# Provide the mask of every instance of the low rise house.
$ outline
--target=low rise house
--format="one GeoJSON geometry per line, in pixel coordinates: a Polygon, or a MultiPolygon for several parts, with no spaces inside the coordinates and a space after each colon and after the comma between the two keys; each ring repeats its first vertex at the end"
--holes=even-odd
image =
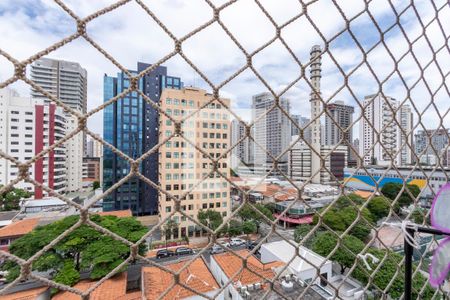
{"type": "Polygon", "coordinates": [[[211,261],[210,265],[211,271],[218,282],[223,286],[232,281],[225,289],[225,293],[226,299],[237,300],[246,299],[250,300],[265,299],[275,300],[276,299],[295,299],[318,300],[326,299],[333,295],[329,293],[317,286],[312,286],[305,292],[305,284],[300,281],[287,270],[280,274],[285,268],[285,264],[280,261],[274,261],[267,263],[263,263],[253,256],[249,256],[249,251],[245,250],[236,251],[237,255],[230,253],[224,253],[211,256],[211,261]],[[269,288],[269,280],[272,280],[277,275],[281,275],[275,282],[271,291],[269,288]],[[247,264],[244,268],[243,258],[247,258],[247,264]]]}
{"type": "Polygon", "coordinates": [[[4,227],[0,228],[0,249],[6,251],[8,250],[10,244],[15,240],[21,237],[30,232],[38,225],[39,219],[37,218],[32,218],[34,219],[17,220],[8,225],[4,227]]]}
{"type": "MultiPolygon", "coordinates": [[[[106,280],[91,292],[89,299],[92,300],[135,300],[142,299],[141,295],[141,291],[127,292],[127,272],[123,272],[112,277],[106,280]]],[[[52,298],[54,300],[77,300],[81,299],[80,295],[67,291],[61,291],[52,298]]],[[[84,292],[93,287],[99,281],[89,280],[81,280],[76,284],[72,287],[82,292],[84,292]]]]}
{"type": "Polygon", "coordinates": [[[46,286],[42,287],[39,287],[16,292],[14,291],[8,294],[0,296],[0,299],[5,300],[46,300],[50,299],[50,289],[46,286]]]}
{"type": "Polygon", "coordinates": [[[187,264],[190,263],[188,267],[181,271],[179,279],[183,285],[177,284],[172,286],[175,282],[174,277],[171,273],[156,267],[142,267],[142,297],[147,300],[160,299],[171,300],[176,300],[187,299],[192,300],[205,298],[198,295],[201,294],[219,300],[224,300],[223,292],[219,293],[219,285],[213,276],[202,258],[197,258],[191,264],[188,260],[166,265],[164,266],[172,271],[177,272],[187,264]],[[196,291],[195,293],[183,286],[184,285],[196,291]],[[169,289],[168,294],[163,294],[169,289]]]}

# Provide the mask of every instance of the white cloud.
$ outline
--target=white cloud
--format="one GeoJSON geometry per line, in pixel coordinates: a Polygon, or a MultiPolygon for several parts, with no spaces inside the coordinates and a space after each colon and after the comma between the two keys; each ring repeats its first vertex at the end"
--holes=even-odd
{"type": "MultiPolygon", "coordinates": [[[[155,62],[174,50],[174,43],[149,15],[135,2],[130,2],[111,12],[101,16],[88,24],[88,34],[101,46],[126,68],[135,69],[137,61],[155,62]]],[[[24,59],[69,35],[76,30],[74,20],[51,0],[7,0],[0,3],[0,48],[18,59],[24,59]]],[[[215,85],[225,80],[246,63],[245,57],[217,23],[187,40],[183,45],[183,51],[215,85]]],[[[221,20],[249,53],[262,46],[275,35],[275,28],[254,2],[249,0],[240,0],[226,8],[220,14],[221,20]]],[[[77,61],[88,71],[88,108],[92,109],[103,102],[103,74],[115,75],[119,70],[100,53],[81,38],[51,53],[48,57],[77,61]]],[[[178,39],[212,18],[213,10],[202,0],[176,1],[144,1],[148,6],[178,39]]],[[[275,91],[280,92],[300,75],[300,69],[280,42],[276,41],[253,58],[253,65],[275,91]]],[[[282,37],[302,63],[307,62],[311,45],[324,43],[306,17],[302,17],[282,29],[282,37]]],[[[252,95],[267,90],[250,70],[247,70],[222,88],[222,94],[232,100],[234,109],[244,109],[249,107],[252,95]]],[[[332,38],[346,26],[333,1],[317,1],[308,7],[308,15],[327,39],[332,38]]],[[[434,56],[424,36],[412,47],[419,64],[409,52],[397,65],[409,88],[421,77],[420,71],[434,56]]],[[[332,101],[339,99],[355,105],[355,101],[346,87],[333,98],[329,99],[346,81],[328,55],[323,56],[323,97],[332,101]]],[[[364,58],[347,32],[335,39],[329,46],[329,51],[347,74],[364,58]]],[[[365,13],[351,22],[351,29],[366,51],[380,39],[369,15],[365,13]]],[[[378,86],[366,65],[362,65],[349,79],[348,84],[359,99],[378,90],[378,86]]],[[[298,1],[284,1],[282,6],[279,1],[260,1],[277,24],[282,24],[302,11],[298,1]]],[[[444,34],[436,20],[425,32],[435,52],[444,45],[450,34],[450,10],[447,6],[439,15],[444,34]]],[[[210,88],[181,57],[177,56],[164,63],[169,69],[170,74],[182,77],[186,85],[195,85],[205,88],[210,88]]],[[[366,59],[381,81],[394,70],[395,65],[383,45],[373,49],[366,59]]],[[[309,116],[309,86],[302,80],[290,88],[285,95],[291,99],[293,112],[309,116]]],[[[384,31],[395,22],[395,16],[386,0],[373,0],[369,6],[369,10],[384,31]]],[[[80,17],[84,17],[114,2],[105,0],[65,0],[66,5],[80,17]]],[[[385,35],[385,41],[397,61],[409,50],[409,45],[397,26],[385,35]]],[[[422,27],[412,9],[400,18],[409,39],[414,39],[421,35],[422,27]]],[[[384,86],[385,92],[402,101],[407,94],[405,88],[395,73],[384,86]]],[[[423,82],[411,91],[411,99],[418,108],[425,108],[431,99],[426,87],[423,82]]],[[[365,1],[340,1],[343,12],[349,20],[365,9],[365,1]]],[[[445,81],[449,85],[448,75],[444,80],[435,66],[430,66],[424,75],[433,92],[445,81]]],[[[436,13],[428,1],[415,1],[421,18],[425,22],[431,21],[436,13]]],[[[450,53],[447,47],[439,52],[434,63],[439,65],[446,76],[450,68],[450,53]]],[[[435,99],[441,113],[449,109],[448,91],[442,88],[435,99]]],[[[13,69],[10,63],[0,56],[0,80],[5,80],[12,75],[13,69]]],[[[102,114],[98,113],[89,120],[89,127],[98,133],[102,133],[102,114]]],[[[436,113],[431,109],[422,116],[430,128],[438,125],[436,113]]],[[[393,1],[398,14],[404,9],[404,1],[393,1]]],[[[25,84],[14,84],[24,94],[30,93],[25,84]]],[[[250,113],[241,113],[245,118],[249,119],[250,113]]],[[[450,127],[448,116],[444,123],[450,127]]],[[[213,1],[219,5],[225,1],[213,1]]],[[[438,7],[444,3],[436,1],[438,7]]]]}

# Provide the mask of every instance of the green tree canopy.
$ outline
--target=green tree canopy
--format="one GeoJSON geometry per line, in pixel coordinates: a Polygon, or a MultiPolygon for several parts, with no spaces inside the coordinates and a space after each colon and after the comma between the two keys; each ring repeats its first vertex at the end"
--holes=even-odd
{"type": "MultiPolygon", "coordinates": [[[[129,255],[129,247],[121,242],[99,232],[87,225],[81,225],[69,234],[33,263],[33,270],[50,273],[55,281],[70,285],[75,284],[79,279],[80,271],[90,271],[90,279],[97,279],[103,277],[125,260],[129,255]]],[[[28,259],[71,227],[79,220],[79,216],[70,216],[44,226],[39,226],[29,233],[13,242],[8,249],[11,253],[24,259],[28,259]]],[[[134,218],[120,218],[113,216],[105,216],[93,215],[90,220],[132,242],[136,242],[147,232],[147,228],[134,218]]],[[[14,280],[19,274],[19,268],[16,263],[9,261],[3,265],[3,269],[9,271],[7,280],[14,280]]],[[[145,254],[145,245],[140,245],[139,254],[145,254]]]]}
{"type": "MultiPolygon", "coordinates": [[[[351,276],[365,284],[369,283],[369,278],[368,274],[370,274],[378,267],[373,279],[372,284],[382,290],[386,289],[392,280],[393,280],[392,284],[386,292],[394,299],[400,299],[404,291],[404,266],[401,264],[402,256],[391,251],[374,249],[372,247],[368,252],[381,260],[377,265],[368,258],[368,262],[372,269],[372,271],[367,269],[361,264],[352,272],[351,276]],[[382,266],[378,266],[381,262],[382,266]],[[386,256],[385,260],[382,259],[386,256]]],[[[413,288],[413,299],[432,299],[434,290],[427,284],[423,294],[420,297],[416,291],[420,291],[427,281],[425,277],[418,271],[412,280],[413,288]]]]}
{"type": "Polygon", "coordinates": [[[228,227],[228,231],[227,232],[229,236],[236,236],[242,234],[243,229],[242,227],[242,223],[236,220],[230,220],[228,227]]]}
{"type": "MultiPolygon", "coordinates": [[[[296,227],[294,233],[294,240],[298,243],[300,243],[306,236],[309,232],[311,232],[314,227],[308,224],[303,224],[296,227]]],[[[312,247],[312,243],[317,234],[317,231],[313,233],[311,237],[304,241],[303,242],[303,246],[310,248],[312,247]]]]}
{"type": "MultiPolygon", "coordinates": [[[[243,221],[253,220],[252,221],[260,222],[264,220],[264,218],[253,208],[249,205],[247,204],[242,207],[242,209],[238,212],[239,218],[240,216],[243,221]]],[[[254,204],[254,207],[270,220],[274,220],[274,218],[270,209],[269,209],[265,206],[261,204],[257,203],[258,204],[254,204]]]]}
{"type": "Polygon", "coordinates": [[[333,204],[333,208],[338,209],[347,208],[345,207],[353,206],[357,205],[358,206],[364,203],[365,199],[358,195],[353,193],[350,194],[341,196],[340,196],[337,201],[333,204]]]}
{"type": "Polygon", "coordinates": [[[4,211],[19,210],[20,208],[20,200],[28,198],[32,197],[31,196],[31,194],[27,191],[23,189],[17,188],[13,188],[9,190],[0,195],[0,210],[4,211]]]}
{"type": "Polygon", "coordinates": [[[378,196],[373,198],[369,201],[369,202],[367,206],[368,209],[371,213],[374,218],[375,222],[382,218],[388,216],[390,209],[390,205],[389,200],[382,196],[378,196]]]}
{"type": "MultiPolygon", "coordinates": [[[[345,270],[353,265],[357,255],[362,251],[364,247],[364,243],[357,238],[351,235],[346,235],[342,240],[342,242],[345,247],[338,246],[336,252],[332,255],[330,259],[340,264],[342,275],[345,271],[345,270]]],[[[317,234],[317,237],[313,240],[312,245],[312,250],[320,255],[326,257],[335,249],[338,244],[338,237],[334,234],[330,232],[322,232],[317,234]]]]}
{"type": "Polygon", "coordinates": [[[419,224],[424,224],[431,225],[430,215],[429,215],[426,217],[427,212],[425,210],[420,208],[415,208],[411,215],[411,219],[416,223],[419,224]]]}
{"type": "MultiPolygon", "coordinates": [[[[338,209],[333,207],[328,210],[323,216],[323,223],[332,229],[336,231],[345,231],[348,227],[352,225],[354,221],[358,218],[358,208],[351,206],[346,206],[348,207],[338,209]]],[[[350,233],[355,236],[361,240],[364,240],[369,235],[371,230],[369,224],[373,223],[373,218],[370,212],[366,207],[361,210],[361,216],[356,224],[352,226],[350,233]]],[[[313,224],[317,224],[319,218],[317,214],[313,217],[313,224]]]]}
{"type": "MultiPolygon", "coordinates": [[[[420,189],[417,185],[413,185],[407,184],[404,191],[401,194],[398,200],[398,205],[402,207],[407,206],[413,203],[415,198],[420,194],[420,189]],[[409,190],[413,197],[410,196],[407,190],[409,190]]],[[[403,184],[399,183],[394,183],[390,182],[392,183],[385,183],[381,191],[382,195],[383,195],[391,200],[394,200],[403,188],[403,184]]]]}
{"type": "Polygon", "coordinates": [[[100,182],[98,181],[94,181],[93,184],[93,188],[94,192],[96,189],[100,188],[100,182]]]}

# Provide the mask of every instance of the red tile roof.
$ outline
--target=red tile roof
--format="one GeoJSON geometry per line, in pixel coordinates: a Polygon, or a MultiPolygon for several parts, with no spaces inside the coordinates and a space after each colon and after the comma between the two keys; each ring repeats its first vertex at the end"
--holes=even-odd
{"type": "MultiPolygon", "coordinates": [[[[128,299],[126,298],[120,298],[126,296],[127,278],[127,273],[123,272],[105,281],[93,291],[90,295],[90,300],[109,300],[128,299]]],[[[79,295],[67,291],[60,292],[51,299],[56,300],[77,300],[81,299],[79,295]]],[[[87,280],[82,280],[73,287],[82,291],[86,291],[91,287],[96,284],[97,281],[87,280]]]]}
{"type": "MultiPolygon", "coordinates": [[[[161,299],[170,300],[178,300],[187,298],[196,295],[196,294],[185,288],[180,285],[176,285],[171,287],[174,282],[173,275],[157,267],[145,267],[142,269],[143,287],[143,297],[149,300],[158,299],[166,290],[170,288],[170,291],[161,299]]],[[[199,293],[206,293],[220,288],[213,276],[210,272],[202,258],[198,258],[180,273],[180,281],[199,293]]],[[[174,271],[180,270],[188,261],[184,261],[173,264],[166,265],[167,268],[174,271]]]]}
{"type": "Polygon", "coordinates": [[[101,212],[95,213],[101,216],[114,216],[122,218],[123,217],[132,217],[132,213],[131,210],[116,210],[118,211],[113,211],[101,212]]]}
{"type": "Polygon", "coordinates": [[[16,221],[2,228],[0,228],[0,238],[10,237],[17,236],[22,236],[30,232],[38,225],[39,219],[40,218],[34,218],[32,219],[28,219],[16,221]]]}
{"type": "Polygon", "coordinates": [[[45,287],[36,288],[23,291],[17,292],[11,294],[0,296],[0,300],[31,300],[38,299],[38,296],[44,293],[48,288],[47,286],[43,286],[45,287]]]}
{"type": "MultiPolygon", "coordinates": [[[[233,277],[233,282],[239,282],[243,285],[247,285],[262,282],[266,279],[271,279],[276,275],[272,269],[272,268],[282,266],[284,265],[284,263],[277,261],[267,264],[262,263],[252,255],[247,260],[247,267],[240,271],[243,266],[243,261],[239,258],[229,252],[215,255],[213,257],[229,279],[233,277]]],[[[249,255],[249,251],[245,250],[236,251],[240,257],[244,258],[249,255]]]]}

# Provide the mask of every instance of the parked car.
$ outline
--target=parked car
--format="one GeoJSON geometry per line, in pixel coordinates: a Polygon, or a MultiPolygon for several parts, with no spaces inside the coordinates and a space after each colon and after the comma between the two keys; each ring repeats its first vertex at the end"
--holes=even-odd
{"type": "Polygon", "coordinates": [[[191,248],[185,247],[179,247],[175,250],[175,254],[178,256],[182,255],[186,255],[193,254],[194,252],[191,248]]]}
{"type": "Polygon", "coordinates": [[[246,241],[242,239],[238,238],[232,238],[230,241],[230,245],[231,247],[235,247],[243,245],[247,242],[246,241]]]}
{"type": "Polygon", "coordinates": [[[254,249],[258,244],[258,242],[254,241],[247,241],[246,245],[248,250],[250,250],[250,251],[254,249]]]}
{"type": "Polygon", "coordinates": [[[161,249],[163,250],[158,250],[156,256],[157,260],[158,259],[169,257],[175,255],[173,251],[166,249],[161,249]]]}
{"type": "Polygon", "coordinates": [[[216,254],[225,252],[225,249],[220,246],[216,244],[215,244],[211,247],[210,252],[212,254],[216,254]]]}

